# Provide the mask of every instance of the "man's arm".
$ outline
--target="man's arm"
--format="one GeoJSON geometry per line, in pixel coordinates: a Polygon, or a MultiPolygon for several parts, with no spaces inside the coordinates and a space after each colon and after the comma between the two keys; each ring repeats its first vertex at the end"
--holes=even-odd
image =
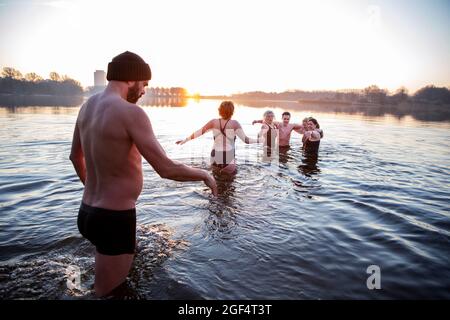
{"type": "Polygon", "coordinates": [[[78,119],[74,130],[73,137],[71,151],[69,158],[71,161],[73,165],[78,176],[83,184],[84,186],[86,179],[86,167],[84,158],[84,154],[82,149],[79,130],[78,125],[78,119]]]}
{"type": "Polygon", "coordinates": [[[297,130],[295,131],[299,130],[303,130],[303,125],[301,124],[293,124],[293,130],[297,130]]]}
{"type": "Polygon", "coordinates": [[[293,130],[298,133],[300,134],[304,134],[305,133],[305,129],[303,125],[299,124],[294,124],[294,126],[293,130]]]}
{"type": "MultiPolygon", "coordinates": [[[[252,125],[256,124],[257,123],[261,123],[261,124],[265,121],[263,120],[253,120],[252,125]]],[[[277,121],[273,121],[274,125],[278,126],[282,124],[281,122],[277,121]]]]}
{"type": "Polygon", "coordinates": [[[246,135],[243,130],[239,122],[236,121],[237,125],[236,132],[236,134],[244,143],[249,144],[258,143],[259,141],[259,139],[254,139],[247,136],[246,135]]]}
{"type": "Polygon", "coordinates": [[[130,114],[127,118],[126,129],[132,140],[141,154],[162,178],[179,181],[203,181],[212,191],[214,195],[217,195],[217,188],[215,180],[207,171],[190,167],[168,158],[165,152],[155,137],[150,120],[144,111],[139,107],[135,106],[130,108],[130,114]]]}
{"type": "Polygon", "coordinates": [[[201,136],[208,131],[213,128],[213,121],[215,120],[211,120],[200,129],[190,135],[190,136],[183,140],[180,140],[176,141],[176,144],[183,144],[190,140],[192,140],[201,136]]]}

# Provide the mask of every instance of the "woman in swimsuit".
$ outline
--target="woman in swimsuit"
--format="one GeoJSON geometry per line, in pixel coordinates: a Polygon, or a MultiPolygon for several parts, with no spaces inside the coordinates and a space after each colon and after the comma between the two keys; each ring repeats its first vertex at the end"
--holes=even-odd
{"type": "Polygon", "coordinates": [[[262,123],[261,129],[257,137],[262,140],[264,144],[264,156],[270,158],[274,152],[278,151],[277,141],[278,131],[277,127],[274,123],[274,115],[273,111],[269,110],[264,113],[263,118],[264,119],[262,123]]]}
{"type": "MultiPolygon", "coordinates": [[[[309,127],[308,122],[310,119],[314,119],[311,117],[307,117],[302,120],[302,126],[301,124],[300,128],[295,128],[294,130],[298,133],[303,135],[302,138],[302,143],[304,144],[307,138],[305,135],[305,131],[306,133],[309,129],[307,128],[309,127]]],[[[322,139],[323,137],[323,131],[319,126],[315,129],[320,133],[322,139]]]]}
{"type": "Polygon", "coordinates": [[[309,118],[308,125],[308,131],[306,131],[304,135],[305,139],[303,144],[303,148],[305,153],[311,155],[317,155],[318,153],[321,138],[323,137],[323,132],[320,128],[320,126],[316,119],[312,118],[309,118]]]}
{"type": "Polygon", "coordinates": [[[212,119],[199,130],[195,132],[185,139],[177,141],[176,143],[182,145],[188,141],[199,137],[211,130],[213,131],[214,143],[211,153],[211,162],[213,170],[219,173],[235,174],[237,169],[235,155],[235,141],[237,135],[245,144],[257,143],[259,139],[253,139],[246,136],[239,122],[231,119],[234,112],[234,106],[232,101],[223,101],[218,109],[220,117],[219,119],[212,119]]]}

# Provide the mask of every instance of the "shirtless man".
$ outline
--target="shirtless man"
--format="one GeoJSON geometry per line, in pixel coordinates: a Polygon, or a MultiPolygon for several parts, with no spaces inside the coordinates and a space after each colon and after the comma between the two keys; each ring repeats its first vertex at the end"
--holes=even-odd
{"type": "MultiPolygon", "coordinates": [[[[288,112],[284,112],[282,115],[282,122],[275,121],[273,122],[278,130],[279,136],[279,147],[282,148],[289,148],[290,139],[292,131],[294,130],[298,132],[300,132],[303,130],[303,126],[298,124],[292,124],[288,122],[290,122],[291,114],[288,112]]],[[[251,124],[259,123],[263,123],[265,121],[261,120],[256,120],[251,124]]]]}
{"type": "Polygon", "coordinates": [[[142,58],[135,54],[127,51],[117,56],[109,63],[107,77],[109,83],[104,91],[93,96],[81,107],[75,126],[70,157],[78,176],[85,187],[77,221],[80,233],[96,246],[95,265],[95,278],[94,289],[97,296],[106,296],[125,281],[131,267],[134,255],[136,242],[136,216],[135,203],[141,192],[143,183],[142,156],[162,178],[180,181],[202,181],[212,190],[213,194],[217,195],[217,187],[214,178],[204,170],[192,168],[172,160],[168,157],[155,137],[150,120],[144,110],[135,104],[145,92],[145,88],[151,78],[151,70],[142,58]]]}

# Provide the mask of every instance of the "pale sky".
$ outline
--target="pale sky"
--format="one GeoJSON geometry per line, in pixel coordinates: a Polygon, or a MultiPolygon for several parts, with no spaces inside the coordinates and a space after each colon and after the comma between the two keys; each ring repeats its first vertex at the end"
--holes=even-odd
{"type": "Polygon", "coordinates": [[[284,0],[228,0],[224,1],[178,0],[144,1],[60,0],[0,0],[0,67],[10,66],[19,69],[22,73],[35,72],[46,78],[51,70],[78,79],[85,86],[93,85],[93,72],[97,69],[106,70],[108,62],[116,55],[127,50],[137,53],[149,63],[153,74],[150,86],[183,86],[192,93],[223,94],[256,90],[269,91],[361,88],[373,84],[392,90],[404,85],[412,92],[427,84],[450,86],[450,0],[372,0],[322,0],[318,1],[284,0]]]}

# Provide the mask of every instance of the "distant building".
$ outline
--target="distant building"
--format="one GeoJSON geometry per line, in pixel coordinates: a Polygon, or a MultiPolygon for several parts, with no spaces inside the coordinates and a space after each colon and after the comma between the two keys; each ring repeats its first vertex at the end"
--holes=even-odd
{"type": "Polygon", "coordinates": [[[102,87],[106,86],[106,75],[105,71],[101,70],[96,70],[94,73],[94,86],[97,87],[102,87]]]}

